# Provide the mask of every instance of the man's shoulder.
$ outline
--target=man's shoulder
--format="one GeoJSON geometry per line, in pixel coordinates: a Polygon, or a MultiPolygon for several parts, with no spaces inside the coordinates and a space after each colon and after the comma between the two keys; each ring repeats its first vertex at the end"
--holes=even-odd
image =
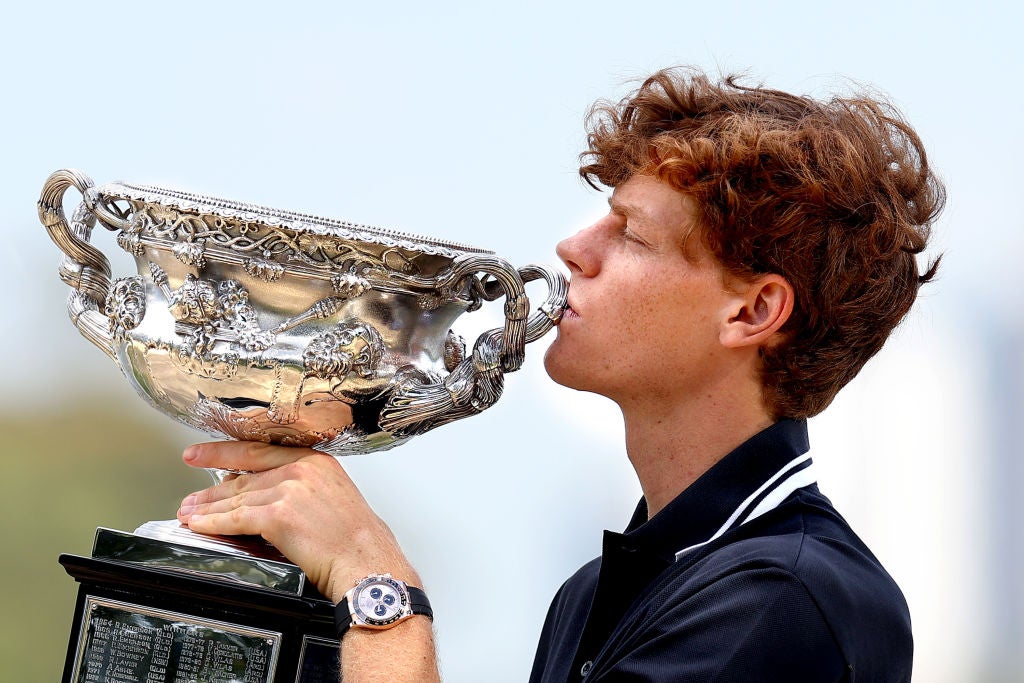
{"type": "Polygon", "coordinates": [[[712,581],[729,574],[748,574],[770,569],[790,575],[807,589],[828,619],[833,608],[853,609],[860,608],[873,609],[880,605],[907,610],[901,590],[874,554],[823,496],[814,489],[797,492],[775,510],[739,528],[721,539],[721,543],[683,564],[688,565],[690,579],[697,582],[712,581]]]}
{"type": "MultiPolygon", "coordinates": [[[[702,679],[724,676],[730,680],[841,680],[852,671],[865,680],[909,680],[912,651],[909,616],[902,594],[879,562],[815,487],[795,492],[773,511],[730,531],[710,543],[685,552],[640,591],[608,637],[596,670],[611,675],[627,671],[661,671],[663,680],[702,679]]],[[[565,582],[554,601],[537,656],[541,670],[559,657],[572,659],[601,577],[600,559],[587,563],[565,582]]]]}
{"type": "MultiPolygon", "coordinates": [[[[827,621],[880,612],[893,612],[895,618],[910,622],[906,602],[898,586],[875,556],[819,491],[811,489],[796,492],[773,511],[726,534],[716,541],[680,557],[650,588],[659,593],[658,603],[665,606],[694,595],[710,585],[728,578],[737,587],[747,584],[754,590],[777,584],[763,579],[769,576],[799,584],[816,604],[827,621]]],[[[590,603],[601,572],[601,560],[599,556],[585,564],[566,580],[555,599],[556,603],[590,603]]]]}
{"type": "Polygon", "coordinates": [[[560,616],[567,612],[581,613],[584,617],[589,608],[590,601],[593,599],[600,573],[601,563],[601,558],[597,557],[585,564],[567,579],[563,583],[552,600],[551,611],[554,616],[560,616]]]}
{"type": "MultiPolygon", "coordinates": [[[[743,620],[739,615],[749,611],[751,619],[764,610],[779,611],[779,623],[798,622],[805,628],[817,626],[829,635],[845,661],[856,668],[871,669],[878,661],[909,664],[912,648],[909,609],[899,587],[870,550],[819,492],[798,492],[772,512],[739,528],[689,557],[684,556],[651,587],[646,604],[655,612],[666,614],[679,610],[692,615],[696,606],[708,604],[708,617],[743,620]]],[[[656,614],[648,612],[647,620],[657,619],[656,614]]]]}

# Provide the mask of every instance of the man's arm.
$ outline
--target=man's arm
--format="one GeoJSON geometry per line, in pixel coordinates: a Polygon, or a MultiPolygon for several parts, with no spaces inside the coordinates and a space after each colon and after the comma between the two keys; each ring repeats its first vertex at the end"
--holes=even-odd
{"type": "MultiPolygon", "coordinates": [[[[186,463],[194,467],[242,470],[252,474],[229,475],[224,482],[185,497],[178,513],[179,520],[198,533],[233,535],[246,534],[262,536],[302,569],[323,595],[337,604],[356,582],[371,574],[386,572],[412,586],[423,586],[419,577],[404,555],[388,526],[375,514],[336,459],[317,451],[252,442],[231,441],[193,445],[182,455],[186,463]]],[[[368,632],[364,629],[348,629],[342,640],[342,671],[345,682],[384,681],[390,683],[439,681],[431,623],[425,616],[413,616],[389,630],[368,632]]]]}
{"type": "Polygon", "coordinates": [[[372,631],[364,629],[350,629],[343,638],[341,652],[343,679],[344,683],[395,683],[409,681],[423,682],[440,681],[430,620],[423,617],[414,617],[389,630],[383,631],[372,631]]]}

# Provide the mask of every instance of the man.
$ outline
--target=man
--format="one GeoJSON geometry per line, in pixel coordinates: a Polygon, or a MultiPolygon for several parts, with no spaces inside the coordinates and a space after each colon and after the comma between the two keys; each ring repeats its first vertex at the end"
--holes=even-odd
{"type": "MultiPolygon", "coordinates": [[[[945,197],[913,130],[885,103],[865,97],[819,101],[726,81],[714,84],[695,70],[657,72],[622,102],[595,106],[581,174],[590,184],[612,188],[607,216],[557,247],[571,273],[569,303],[544,363],[552,379],[567,386],[608,396],[621,407],[628,451],[644,496],[624,534],[606,532],[602,555],[568,579],[552,602],[531,676],[533,681],[907,681],[913,654],[909,615],[899,588],[815,486],[804,419],[821,411],[882,345],[938,264],[919,274],[917,260],[945,197]]],[[[414,586],[422,585],[383,522],[374,515],[336,461],[317,453],[244,442],[193,446],[184,455],[190,465],[255,471],[186,498],[179,517],[198,532],[261,534],[305,570],[324,595],[338,602],[355,581],[383,569],[414,586]]],[[[345,680],[437,680],[429,619],[414,615],[390,630],[348,629],[341,642],[345,680]]]]}

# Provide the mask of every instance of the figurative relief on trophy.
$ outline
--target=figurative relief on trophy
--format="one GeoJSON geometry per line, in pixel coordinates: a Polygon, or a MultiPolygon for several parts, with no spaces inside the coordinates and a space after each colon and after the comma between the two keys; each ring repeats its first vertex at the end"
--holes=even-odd
{"type": "Polygon", "coordinates": [[[348,400],[340,390],[340,386],[351,373],[363,379],[371,379],[376,376],[377,368],[385,351],[383,340],[380,334],[371,324],[357,323],[340,323],[332,329],[318,335],[307,345],[303,355],[304,367],[307,377],[313,376],[332,382],[332,393],[340,400],[348,400]]]}
{"type": "Polygon", "coordinates": [[[134,276],[119,279],[114,282],[104,303],[104,312],[109,320],[109,329],[115,340],[123,342],[127,339],[128,333],[138,327],[144,317],[146,308],[146,300],[144,284],[140,276],[134,276]]]}
{"type": "Polygon", "coordinates": [[[362,225],[147,186],[119,183],[98,187],[78,171],[57,171],[45,184],[39,203],[40,219],[65,254],[59,273],[73,289],[68,311],[80,332],[118,363],[129,381],[155,407],[186,424],[231,438],[313,446],[337,455],[387,449],[423,432],[488,408],[501,396],[505,375],[522,365],[525,345],[546,333],[558,320],[565,305],[567,283],[561,273],[541,266],[513,267],[489,251],[362,225]],[[505,325],[480,335],[471,350],[450,330],[457,317],[495,299],[505,298],[505,325]],[[108,260],[89,240],[95,223],[117,234],[116,243],[137,260],[138,274],[111,281],[108,260]],[[524,284],[541,278],[549,285],[546,301],[531,314],[524,284]],[[63,214],[62,197],[73,186],[84,198],[70,226],[63,214]]]}

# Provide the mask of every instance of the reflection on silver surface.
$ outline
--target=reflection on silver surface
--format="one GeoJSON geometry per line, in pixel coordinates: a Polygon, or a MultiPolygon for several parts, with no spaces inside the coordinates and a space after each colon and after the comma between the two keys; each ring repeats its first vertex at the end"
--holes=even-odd
{"type": "Polygon", "coordinates": [[[64,169],[48,178],[39,201],[39,217],[65,255],[58,273],[72,288],[68,312],[81,333],[116,361],[143,398],[170,417],[220,437],[314,447],[335,455],[384,450],[437,426],[483,411],[500,397],[504,374],[521,367],[525,344],[542,336],[557,322],[565,305],[566,280],[559,272],[539,265],[516,269],[492,253],[464,245],[301,214],[129,183],[113,183],[96,189],[87,175],[64,169]],[[505,325],[483,333],[469,351],[450,328],[457,316],[504,297],[505,325]],[[107,258],[89,242],[95,223],[117,233],[117,244],[137,259],[138,274],[112,281],[107,258]],[[550,288],[546,301],[532,315],[523,283],[543,278],[550,288]],[[72,186],[84,197],[70,224],[65,217],[61,200],[72,186]]]}
{"type": "Polygon", "coordinates": [[[301,595],[314,589],[306,584],[306,577],[299,568],[285,559],[263,540],[253,541],[251,546],[239,545],[230,551],[223,549],[229,545],[226,538],[224,547],[216,547],[217,537],[206,537],[188,532],[192,538],[178,538],[167,536],[154,538],[100,527],[96,534],[93,552],[94,558],[115,560],[147,567],[180,571],[251,586],[271,589],[295,595],[301,595]],[[280,560],[267,559],[268,550],[280,560]]]}

